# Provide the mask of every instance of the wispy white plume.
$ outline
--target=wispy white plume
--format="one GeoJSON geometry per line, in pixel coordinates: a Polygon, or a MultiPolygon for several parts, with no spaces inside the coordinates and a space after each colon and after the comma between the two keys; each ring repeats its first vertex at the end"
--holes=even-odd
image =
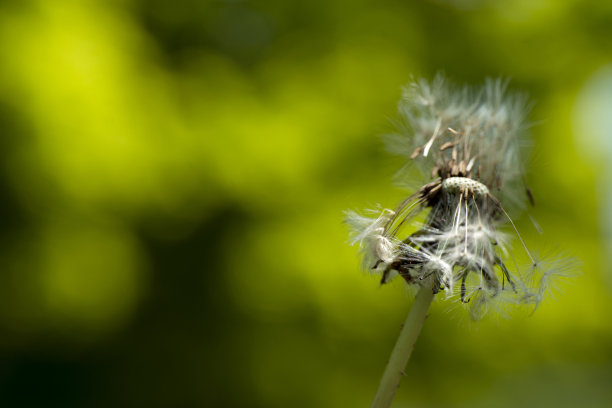
{"type": "Polygon", "coordinates": [[[524,184],[524,173],[521,155],[525,140],[527,103],[524,96],[507,92],[507,81],[489,79],[481,89],[451,86],[442,76],[437,76],[432,83],[421,79],[406,86],[399,106],[399,132],[387,138],[388,149],[416,163],[431,180],[393,210],[383,209],[368,218],[353,211],[346,211],[346,220],[352,230],[352,242],[359,245],[364,257],[364,267],[381,274],[381,282],[385,283],[398,274],[408,283],[418,285],[427,279],[434,279],[434,292],[445,291],[447,298],[456,298],[468,306],[474,320],[483,316],[492,302],[504,300],[509,303],[539,305],[555,277],[566,274],[569,264],[563,257],[541,262],[533,256],[502,204],[504,200],[525,201],[531,194],[524,184]],[[531,265],[524,271],[514,267],[512,248],[508,245],[509,235],[499,229],[512,230],[531,265]],[[428,210],[425,223],[408,234],[403,227],[413,221],[416,215],[428,210]]]}

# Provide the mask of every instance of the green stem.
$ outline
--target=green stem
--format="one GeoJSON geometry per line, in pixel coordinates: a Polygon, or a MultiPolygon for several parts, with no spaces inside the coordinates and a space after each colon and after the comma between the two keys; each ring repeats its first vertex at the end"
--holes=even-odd
{"type": "Polygon", "coordinates": [[[420,289],[401,331],[385,370],[375,397],[370,408],[386,408],[390,407],[396,391],[399,386],[402,375],[407,364],[426,317],[429,308],[434,296],[431,284],[425,284],[420,289]]]}

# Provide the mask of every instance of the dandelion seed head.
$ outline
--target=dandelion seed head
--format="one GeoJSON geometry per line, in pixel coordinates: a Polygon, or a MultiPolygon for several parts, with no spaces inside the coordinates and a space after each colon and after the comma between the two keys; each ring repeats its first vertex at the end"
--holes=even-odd
{"type": "Polygon", "coordinates": [[[447,298],[456,299],[470,310],[471,317],[477,320],[498,304],[524,304],[538,306],[560,276],[564,276],[570,267],[564,257],[546,261],[535,260],[502,204],[510,197],[523,202],[528,196],[519,190],[525,176],[520,154],[525,140],[527,104],[523,95],[507,92],[507,81],[489,79],[481,89],[451,86],[440,74],[431,82],[419,80],[405,87],[399,107],[399,132],[387,138],[388,149],[419,165],[424,175],[432,177],[394,210],[386,209],[378,210],[368,217],[349,211],[345,219],[352,229],[352,244],[358,244],[364,257],[364,267],[381,274],[381,284],[399,275],[410,285],[421,285],[426,278],[434,280],[434,292],[445,291],[447,298]],[[533,264],[528,270],[506,266],[515,264],[508,233],[504,232],[510,226],[533,264]],[[413,222],[419,213],[426,213],[425,223],[413,222]],[[414,230],[408,234],[403,227],[411,223],[414,230]]]}

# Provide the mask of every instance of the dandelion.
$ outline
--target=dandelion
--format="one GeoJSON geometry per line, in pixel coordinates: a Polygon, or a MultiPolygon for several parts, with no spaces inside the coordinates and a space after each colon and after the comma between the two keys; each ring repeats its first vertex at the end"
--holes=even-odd
{"type": "Polygon", "coordinates": [[[346,220],[352,230],[352,243],[358,244],[363,255],[364,267],[379,273],[383,285],[399,274],[408,284],[421,288],[393,353],[372,407],[388,407],[390,403],[434,295],[444,292],[446,298],[455,299],[468,308],[473,319],[480,319],[495,302],[530,305],[536,308],[541,302],[553,277],[566,274],[567,266],[562,260],[540,261],[531,253],[502,203],[520,205],[527,200],[534,202],[531,193],[524,185],[524,170],[520,159],[525,140],[527,103],[523,96],[507,92],[507,81],[488,80],[482,89],[455,88],[447,83],[442,76],[437,76],[433,82],[417,81],[405,88],[399,107],[400,131],[387,139],[389,151],[405,156],[408,162],[417,164],[423,173],[432,178],[394,209],[382,209],[367,217],[348,210],[346,220]],[[530,265],[523,269],[517,267],[509,242],[512,236],[516,237],[530,265]],[[421,213],[426,213],[425,220],[414,232],[407,231],[421,213]]]}

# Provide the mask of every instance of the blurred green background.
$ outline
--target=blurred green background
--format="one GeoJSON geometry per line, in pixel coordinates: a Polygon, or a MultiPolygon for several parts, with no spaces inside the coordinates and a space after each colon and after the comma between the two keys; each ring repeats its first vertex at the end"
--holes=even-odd
{"type": "Polygon", "coordinates": [[[526,214],[517,223],[531,248],[559,248],[582,261],[581,274],[567,283],[532,316],[470,322],[467,312],[441,299],[435,302],[396,400],[396,407],[612,407],[612,39],[612,2],[595,0],[286,1],[196,0],[0,0],[0,210],[0,407],[368,407],[411,301],[400,280],[380,288],[377,277],[361,272],[355,248],[349,247],[341,210],[394,205],[408,193],[392,186],[392,176],[403,162],[385,153],[379,135],[390,132],[401,89],[413,76],[431,77],[441,69],[456,82],[479,84],[488,76],[509,76],[512,88],[529,93],[535,104],[530,117],[535,122],[528,180],[537,202],[532,214],[545,232],[538,236],[526,214]]]}

